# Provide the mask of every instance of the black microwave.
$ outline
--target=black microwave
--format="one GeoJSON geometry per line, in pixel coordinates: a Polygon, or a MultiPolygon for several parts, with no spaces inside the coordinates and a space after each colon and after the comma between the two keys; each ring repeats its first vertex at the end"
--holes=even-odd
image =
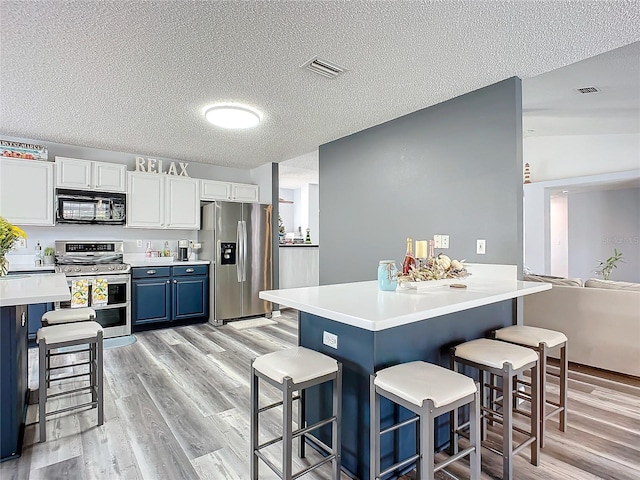
{"type": "Polygon", "coordinates": [[[125,224],[126,208],[126,195],[122,193],[82,191],[78,190],[58,189],[56,192],[56,222],[61,223],[98,224],[121,225],[125,224]]]}

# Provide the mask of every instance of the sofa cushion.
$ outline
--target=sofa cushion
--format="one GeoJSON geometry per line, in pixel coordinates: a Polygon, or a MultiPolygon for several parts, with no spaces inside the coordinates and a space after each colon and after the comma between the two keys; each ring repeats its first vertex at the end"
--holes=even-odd
{"type": "Polygon", "coordinates": [[[582,280],[579,278],[568,278],[551,276],[537,275],[524,275],[523,278],[524,281],[529,281],[550,283],[555,285],[568,286],[573,286],[582,287],[582,280]]]}
{"type": "Polygon", "coordinates": [[[588,279],[585,283],[585,287],[597,288],[610,289],[621,290],[636,291],[640,292],[640,283],[636,283],[616,281],[609,280],[593,279],[588,279]]]}

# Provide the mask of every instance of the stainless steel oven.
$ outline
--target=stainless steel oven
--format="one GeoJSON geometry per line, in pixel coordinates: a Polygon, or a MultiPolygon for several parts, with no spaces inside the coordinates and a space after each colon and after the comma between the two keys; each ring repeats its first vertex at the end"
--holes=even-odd
{"type": "Polygon", "coordinates": [[[65,273],[72,297],[71,301],[55,303],[55,309],[62,309],[89,306],[96,311],[96,321],[103,326],[105,338],[128,335],[131,333],[131,283],[130,266],[122,262],[123,254],[123,241],[55,241],[56,272],[65,273]]]}

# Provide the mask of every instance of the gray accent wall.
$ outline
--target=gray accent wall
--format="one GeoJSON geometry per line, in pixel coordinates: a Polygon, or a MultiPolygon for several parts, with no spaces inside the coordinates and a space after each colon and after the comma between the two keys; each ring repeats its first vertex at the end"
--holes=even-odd
{"type": "Polygon", "coordinates": [[[640,282],[640,188],[627,188],[616,190],[590,191],[568,195],[568,234],[569,276],[585,279],[592,278],[600,278],[594,272],[598,264],[614,254],[614,248],[621,252],[626,263],[620,263],[612,272],[610,279],[631,282],[640,282]]]}
{"type": "Polygon", "coordinates": [[[404,256],[407,236],[419,240],[432,238],[434,234],[449,234],[451,248],[437,251],[468,262],[518,265],[520,274],[522,263],[522,202],[523,196],[521,79],[514,77],[320,146],[319,151],[320,223],[320,284],[328,284],[375,279],[379,259],[394,259],[399,266],[404,256]],[[476,255],[476,239],[486,239],[486,255],[476,255]]]}

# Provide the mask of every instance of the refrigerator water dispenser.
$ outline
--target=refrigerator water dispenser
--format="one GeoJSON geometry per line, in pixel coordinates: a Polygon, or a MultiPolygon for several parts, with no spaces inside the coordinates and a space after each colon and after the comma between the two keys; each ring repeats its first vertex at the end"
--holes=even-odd
{"type": "Polygon", "coordinates": [[[236,265],[236,243],[221,243],[220,262],[221,265],[236,265]]]}

